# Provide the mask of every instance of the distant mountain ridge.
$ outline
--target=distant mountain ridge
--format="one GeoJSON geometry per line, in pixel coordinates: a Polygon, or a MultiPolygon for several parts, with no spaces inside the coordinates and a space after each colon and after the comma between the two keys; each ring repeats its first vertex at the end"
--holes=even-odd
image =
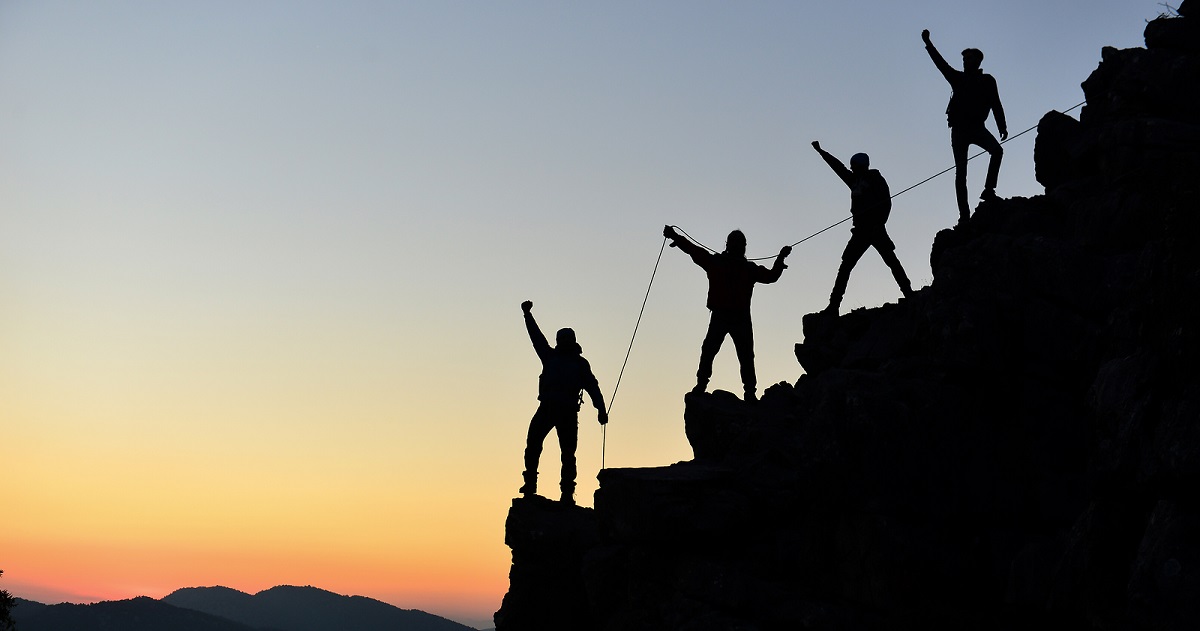
{"type": "Polygon", "coordinates": [[[68,603],[48,605],[20,599],[12,612],[18,631],[77,631],[81,630],[110,631],[160,631],[167,629],[174,631],[262,631],[233,621],[194,610],[177,607],[145,596],[126,600],[101,602],[93,604],[72,604],[68,603]]]}
{"type": "Polygon", "coordinates": [[[359,631],[476,631],[472,628],[424,611],[403,609],[366,597],[341,595],[314,587],[279,586],[251,595],[225,586],[181,588],[160,600],[144,597],[85,605],[63,604],[48,605],[20,599],[13,612],[19,631],[77,631],[81,629],[104,631],[299,631],[346,629],[359,631]]]}
{"type": "Polygon", "coordinates": [[[381,601],[361,596],[345,596],[314,587],[278,586],[252,595],[225,587],[188,587],[176,591],[161,599],[165,603],[214,615],[257,628],[274,628],[283,631],[322,631],[334,628],[347,628],[359,631],[409,631],[460,631],[472,628],[426,612],[399,608],[381,601]]]}

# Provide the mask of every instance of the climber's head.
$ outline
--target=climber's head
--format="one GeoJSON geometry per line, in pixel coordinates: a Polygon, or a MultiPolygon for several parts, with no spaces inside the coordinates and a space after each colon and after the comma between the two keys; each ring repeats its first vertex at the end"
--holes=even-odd
{"type": "Polygon", "coordinates": [[[980,50],[973,48],[967,48],[962,51],[964,70],[969,72],[980,68],[984,55],[980,50]]]}
{"type": "Polygon", "coordinates": [[[740,230],[733,230],[727,237],[726,247],[725,251],[736,256],[744,257],[746,252],[746,238],[740,230]]]}
{"type": "Polygon", "coordinates": [[[855,153],[850,160],[850,166],[852,171],[860,174],[869,170],[869,156],[864,153],[855,153]]]}

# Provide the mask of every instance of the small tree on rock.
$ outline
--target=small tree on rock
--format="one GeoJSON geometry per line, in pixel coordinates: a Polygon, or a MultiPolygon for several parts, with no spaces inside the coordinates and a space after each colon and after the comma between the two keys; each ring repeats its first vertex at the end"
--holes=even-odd
{"type": "MultiPolygon", "coordinates": [[[[14,631],[16,627],[15,622],[11,616],[11,611],[16,603],[14,598],[6,590],[0,589],[0,631],[14,631]]],[[[4,574],[0,569],[0,577],[4,574]]]]}

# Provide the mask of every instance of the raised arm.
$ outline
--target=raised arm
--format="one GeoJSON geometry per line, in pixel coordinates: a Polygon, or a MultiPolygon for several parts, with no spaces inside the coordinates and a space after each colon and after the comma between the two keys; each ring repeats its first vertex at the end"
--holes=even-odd
{"type": "Polygon", "coordinates": [[[539,358],[544,359],[552,350],[546,338],[540,329],[532,315],[531,311],[533,304],[531,301],[524,301],[521,306],[528,334],[539,358]]]}
{"type": "Polygon", "coordinates": [[[949,82],[953,84],[953,77],[959,72],[949,65],[936,48],[931,40],[929,31],[927,29],[922,31],[922,38],[925,44],[926,50],[935,65],[945,78],[949,82]]]}
{"type": "Polygon", "coordinates": [[[830,167],[848,186],[853,187],[853,177],[852,173],[845,165],[832,155],[826,151],[822,149],[818,141],[813,141],[812,145],[830,167]]]}

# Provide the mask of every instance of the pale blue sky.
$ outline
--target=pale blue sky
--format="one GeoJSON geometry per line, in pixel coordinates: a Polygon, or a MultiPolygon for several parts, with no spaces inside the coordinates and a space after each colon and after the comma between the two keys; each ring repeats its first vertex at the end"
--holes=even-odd
{"type": "MultiPolygon", "coordinates": [[[[0,2],[0,413],[3,428],[21,426],[26,443],[54,453],[59,437],[108,419],[145,415],[123,431],[150,450],[165,449],[180,405],[217,420],[208,447],[219,452],[245,433],[354,431],[372,444],[368,456],[351,449],[333,461],[377,458],[406,463],[397,478],[446,491],[492,547],[499,547],[504,508],[520,483],[520,456],[540,369],[522,328],[519,303],[530,298],[545,329],[572,325],[609,396],[661,242],[661,226],[671,222],[715,248],[734,227],[746,232],[751,255],[766,256],[848,215],[848,191],[808,145],[814,139],[841,159],[866,151],[897,192],[951,164],[944,110],[951,91],[922,49],[922,27],[952,64],[965,46],[984,50],[983,69],[996,77],[1012,135],[1084,99],[1079,85],[1099,63],[1101,46],[1140,47],[1145,22],[1163,10],[1156,2],[1121,0],[921,1],[909,2],[0,2]]],[[[691,458],[682,429],[682,395],[691,387],[706,320],[704,275],[680,251],[667,249],[613,413],[607,448],[607,466],[654,466],[691,458]]],[[[791,346],[802,339],[801,315],[823,308],[849,231],[846,224],[796,248],[779,283],[757,288],[754,308],[760,387],[801,375],[791,346]]],[[[956,221],[951,177],[946,175],[896,199],[889,228],[915,287],[929,284],[928,251],[936,232],[956,221]]],[[[898,291],[878,256],[869,252],[852,275],[843,310],[895,301],[898,291]]],[[[1035,196],[1032,133],[1008,143],[998,194],[1035,196]]],[[[589,505],[601,448],[592,415],[585,410],[580,449],[580,500],[589,505]]],[[[719,354],[712,387],[740,391],[732,347],[719,354]]],[[[985,167],[972,161],[971,194],[978,195],[985,167]]],[[[19,484],[41,474],[24,469],[4,475],[19,484]]],[[[542,470],[554,471],[557,454],[549,442],[542,470]]]]}

